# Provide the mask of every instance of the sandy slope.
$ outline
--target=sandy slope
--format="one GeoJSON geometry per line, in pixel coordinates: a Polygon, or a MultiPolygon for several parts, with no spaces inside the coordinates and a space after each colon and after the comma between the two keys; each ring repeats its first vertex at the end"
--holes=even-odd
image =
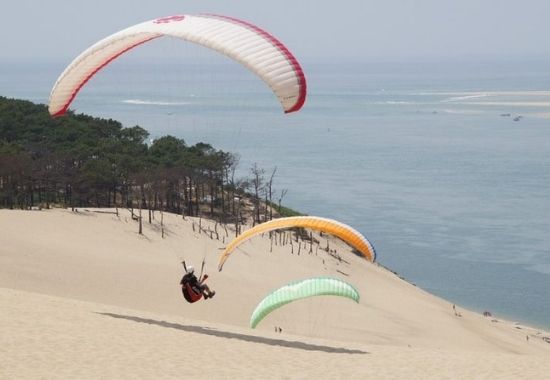
{"type": "Polygon", "coordinates": [[[220,273],[215,270],[219,251],[235,232],[217,225],[218,241],[213,223],[202,220],[203,232],[199,234],[198,219],[165,214],[166,237],[161,237],[158,212],[152,226],[146,223],[143,236],[137,235],[137,224],[124,209],[119,216],[82,210],[76,213],[66,210],[32,211],[0,211],[0,378],[66,378],[175,377],[185,372],[204,378],[244,377],[257,378],[344,378],[517,378],[544,379],[550,375],[550,345],[542,339],[547,333],[501,320],[493,320],[457,307],[462,317],[456,316],[450,303],[431,295],[400,279],[392,273],[352,255],[342,242],[330,241],[330,247],[344,259],[340,261],[325,253],[326,237],[319,238],[321,248],[302,243],[299,256],[297,245],[273,245],[273,252],[268,236],[253,239],[237,250],[220,273]],[[361,294],[360,304],[333,297],[321,297],[291,304],[271,314],[254,331],[248,328],[248,319],[257,302],[270,290],[292,280],[321,275],[339,276],[356,286],[361,294]],[[205,256],[211,285],[217,292],[216,298],[191,305],[183,301],[178,284],[182,273],[181,258],[198,267],[205,256]],[[273,332],[275,326],[283,327],[283,333],[273,332]],[[196,349],[209,354],[195,356],[196,349]]]}

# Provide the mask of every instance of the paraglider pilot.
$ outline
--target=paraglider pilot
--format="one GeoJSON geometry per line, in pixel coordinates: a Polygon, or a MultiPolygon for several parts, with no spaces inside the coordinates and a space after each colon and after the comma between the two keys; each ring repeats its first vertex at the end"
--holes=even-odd
{"type": "Polygon", "coordinates": [[[200,281],[194,274],[194,267],[190,266],[186,266],[186,274],[182,278],[180,283],[182,290],[184,296],[188,302],[195,302],[202,297],[206,299],[214,297],[216,291],[212,291],[204,282],[208,277],[208,275],[204,275],[200,281]]]}

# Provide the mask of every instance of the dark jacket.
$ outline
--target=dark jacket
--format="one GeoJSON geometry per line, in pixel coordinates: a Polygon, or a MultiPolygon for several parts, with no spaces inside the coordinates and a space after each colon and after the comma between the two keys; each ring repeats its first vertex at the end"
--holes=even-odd
{"type": "Polygon", "coordinates": [[[192,273],[186,273],[182,278],[180,282],[180,285],[182,285],[188,284],[192,287],[198,287],[199,283],[199,282],[196,276],[192,273]]]}

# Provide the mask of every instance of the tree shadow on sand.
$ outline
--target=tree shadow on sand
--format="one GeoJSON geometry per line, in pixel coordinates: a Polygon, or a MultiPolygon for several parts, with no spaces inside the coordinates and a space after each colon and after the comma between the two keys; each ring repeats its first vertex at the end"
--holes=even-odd
{"type": "Polygon", "coordinates": [[[365,351],[320,345],[311,344],[297,341],[289,341],[281,339],[276,339],[252,335],[223,331],[211,328],[191,325],[186,325],[164,321],[162,321],[134,316],[125,315],[103,312],[98,312],[98,314],[115,318],[122,319],[169,328],[195,333],[219,337],[221,338],[242,340],[248,342],[285,347],[310,351],[319,351],[329,353],[356,354],[368,354],[365,351]]]}

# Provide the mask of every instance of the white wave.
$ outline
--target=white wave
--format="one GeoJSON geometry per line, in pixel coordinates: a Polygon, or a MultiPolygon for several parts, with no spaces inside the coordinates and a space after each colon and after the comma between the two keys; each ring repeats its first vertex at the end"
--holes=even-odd
{"type": "Polygon", "coordinates": [[[527,113],[526,116],[538,118],[545,119],[550,119],[550,112],[540,112],[538,113],[527,113]]]}
{"type": "Polygon", "coordinates": [[[532,265],[527,268],[528,269],[541,273],[545,274],[550,275],[550,264],[546,264],[540,263],[541,264],[532,265]]]}
{"type": "Polygon", "coordinates": [[[385,104],[396,105],[404,105],[415,104],[415,102],[405,101],[393,101],[389,100],[391,101],[386,101],[385,104]]]}
{"type": "Polygon", "coordinates": [[[449,114],[456,114],[469,115],[484,114],[485,112],[477,110],[465,109],[445,109],[441,110],[441,112],[449,114]]]}
{"type": "Polygon", "coordinates": [[[461,101],[471,99],[482,98],[490,96],[489,94],[485,93],[476,93],[474,94],[466,95],[450,97],[450,98],[442,100],[441,103],[445,103],[452,102],[461,101]]]}
{"type": "Polygon", "coordinates": [[[420,92],[412,93],[412,95],[424,96],[436,96],[463,97],[483,95],[486,96],[528,96],[545,97],[550,96],[550,91],[540,90],[519,90],[517,91],[424,91],[420,92]]]}
{"type": "Polygon", "coordinates": [[[420,103],[408,101],[395,101],[389,100],[387,101],[379,101],[367,102],[368,105],[409,105],[418,104],[420,103]]]}
{"type": "Polygon", "coordinates": [[[192,103],[190,102],[181,102],[159,101],[155,101],[136,99],[127,99],[122,101],[122,103],[130,104],[135,105],[142,105],[163,106],[180,106],[189,105],[192,103]]]}
{"type": "Polygon", "coordinates": [[[517,107],[537,107],[546,108],[550,107],[550,101],[530,101],[532,102],[526,101],[484,101],[480,102],[458,102],[455,104],[468,105],[491,106],[496,106],[517,107]]]}

